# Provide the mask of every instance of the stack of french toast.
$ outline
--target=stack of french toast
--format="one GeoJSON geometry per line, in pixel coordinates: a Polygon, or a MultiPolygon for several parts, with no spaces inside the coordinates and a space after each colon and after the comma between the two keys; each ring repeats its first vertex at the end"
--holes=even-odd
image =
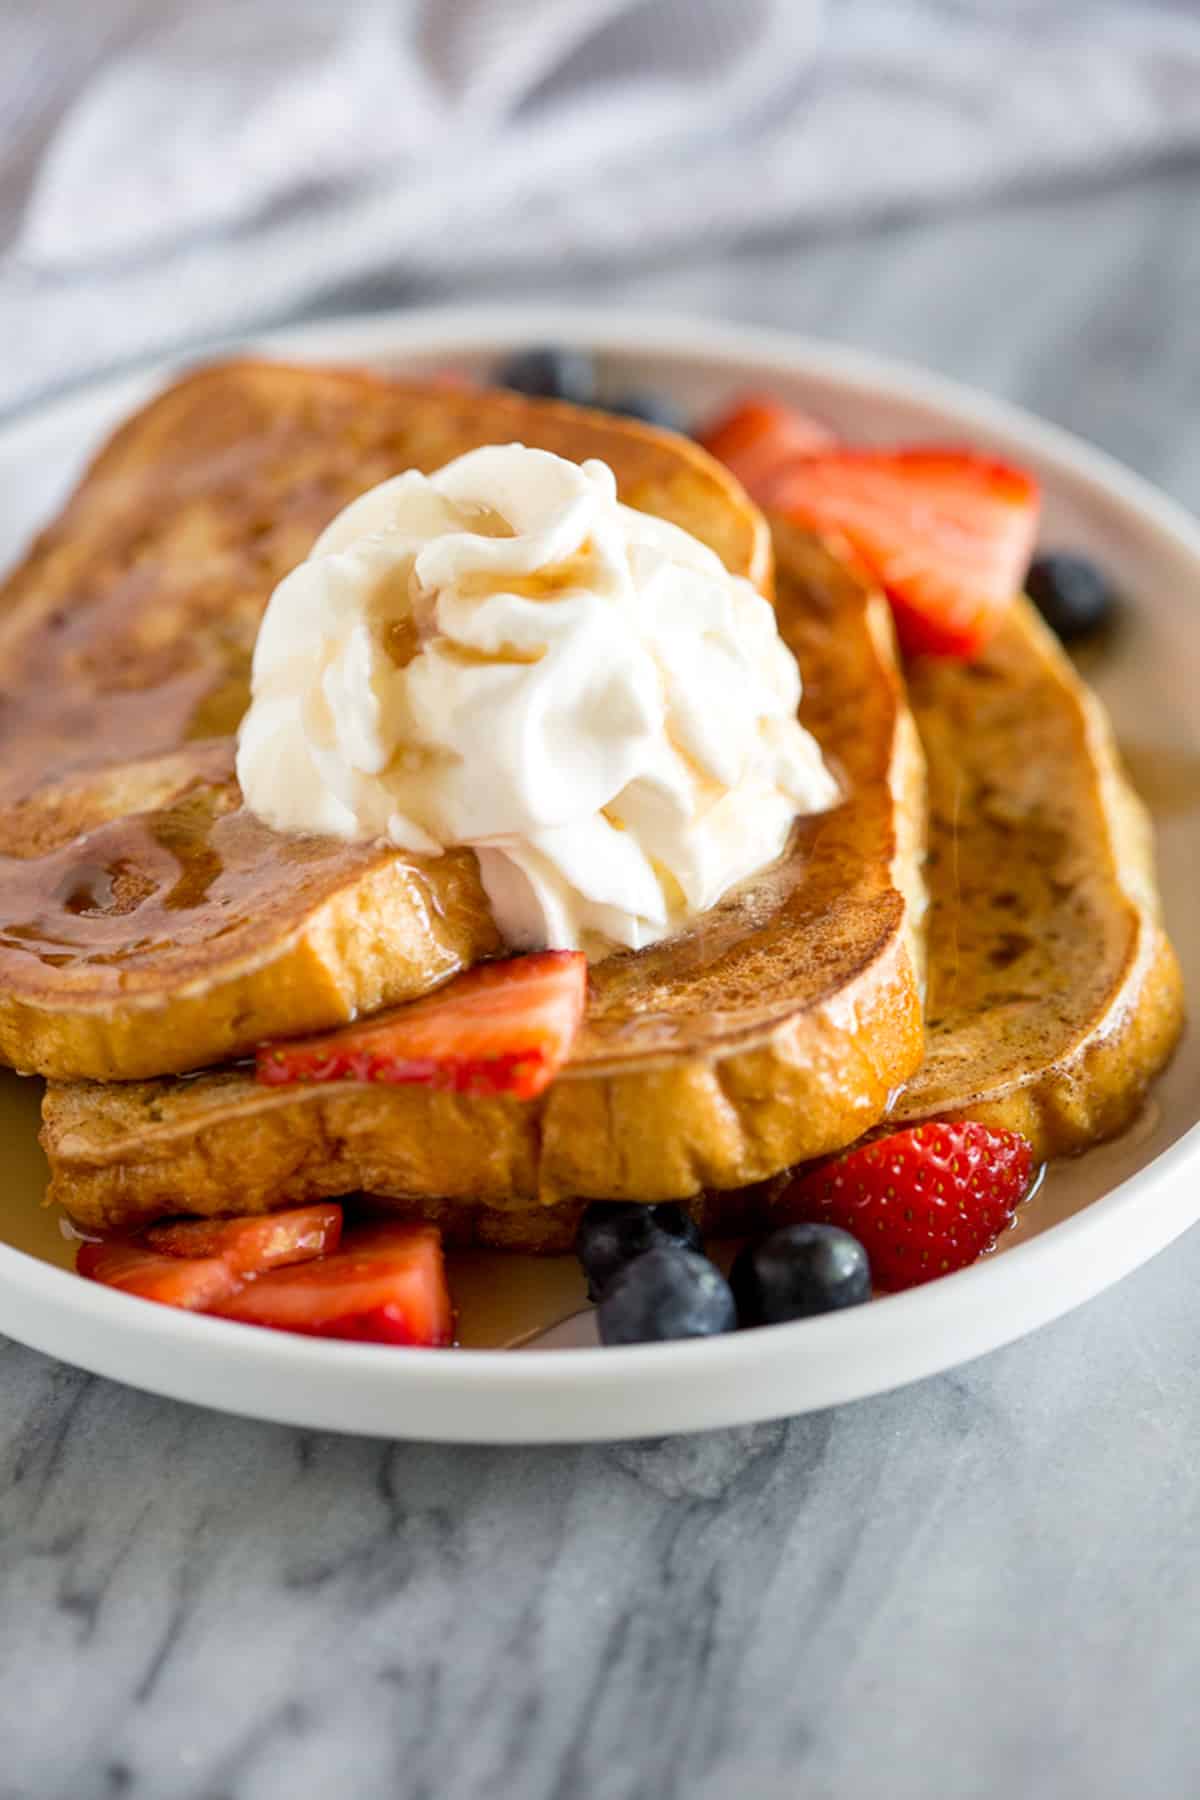
{"type": "Polygon", "coordinates": [[[1030,604],[1017,597],[977,656],[900,658],[887,600],[842,554],[791,518],[765,516],[726,468],[682,436],[561,403],[337,369],[233,361],[183,378],[121,427],[6,584],[0,614],[5,693],[0,698],[0,1059],[47,1078],[43,1133],[54,1201],[85,1231],[131,1230],[160,1219],[255,1214],[357,1192],[464,1242],[550,1252],[569,1247],[587,1201],[686,1202],[714,1233],[768,1222],[783,1174],[899,1122],[966,1118],[1023,1132],[1042,1161],[1122,1130],[1173,1047],[1182,1020],[1179,972],[1160,920],[1147,819],[1123,776],[1104,714],[1030,604]],[[274,831],[243,805],[234,766],[258,625],[272,590],[355,495],[404,469],[431,471],[477,445],[516,442],[612,467],[623,502],[682,526],[774,601],[780,633],[805,675],[801,716],[839,782],[839,805],[798,821],[784,856],[675,936],[592,964],[584,1019],[563,1070],[536,1099],[351,1080],[276,1085],[255,1079],[255,1051],[411,1003],[503,950],[472,851],[422,856],[379,843],[274,831]]]}

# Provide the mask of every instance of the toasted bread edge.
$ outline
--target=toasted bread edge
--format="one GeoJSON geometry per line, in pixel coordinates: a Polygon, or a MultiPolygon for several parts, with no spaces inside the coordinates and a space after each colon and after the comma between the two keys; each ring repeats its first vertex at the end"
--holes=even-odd
{"type": "MultiPolygon", "coordinates": [[[[1010,626],[1031,666],[1040,661],[1057,688],[1063,708],[1074,711],[1082,750],[1094,772],[1097,812],[1105,841],[1095,846],[1112,886],[1112,904],[1123,912],[1124,950],[1121,966],[1100,1006],[1063,1040],[1056,1055],[1017,1078],[988,1079],[987,1068],[956,1072],[947,1085],[935,1040],[924,1065],[890,1111],[890,1121],[900,1126],[927,1118],[968,1118],[1026,1135],[1040,1161],[1073,1154],[1126,1130],[1142,1107],[1148,1087],[1169,1061],[1185,1023],[1183,978],[1176,954],[1165,930],[1155,872],[1151,818],[1125,774],[1107,712],[1028,601],[1020,601],[1010,626]],[[936,1094],[935,1105],[922,1104],[929,1092],[936,1094]]],[[[999,865],[994,875],[998,887],[1009,878],[999,865]]],[[[1042,1003],[1052,1007],[1054,995],[1046,994],[1042,1003]]]]}

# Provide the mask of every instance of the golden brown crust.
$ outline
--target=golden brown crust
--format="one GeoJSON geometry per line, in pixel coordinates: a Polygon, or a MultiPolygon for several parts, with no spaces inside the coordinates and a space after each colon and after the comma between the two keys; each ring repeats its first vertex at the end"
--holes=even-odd
{"type": "Polygon", "coordinates": [[[697,446],[637,423],[499,392],[459,392],[362,373],[247,362],[207,368],[175,384],[121,428],[94,461],[75,495],[0,592],[0,655],[6,690],[0,709],[0,1060],[58,1077],[131,1078],[195,1068],[242,1053],[264,1037],[314,1030],[423,991],[499,946],[472,854],[435,859],[268,830],[239,806],[231,734],[247,704],[250,659],[261,613],[274,586],[342,505],[369,486],[407,467],[433,468],[480,443],[516,438],[581,459],[600,455],[614,467],[623,499],[684,525],[768,591],[772,567],[765,523],[735,481],[697,446]]]}
{"type": "MultiPolygon", "coordinates": [[[[52,1195],[89,1226],[129,1224],[168,1213],[265,1210],[289,1201],[357,1189],[416,1203],[485,1241],[560,1248],[584,1195],[649,1201],[738,1188],[850,1142],[881,1118],[892,1091],[920,1061],[922,1034],[911,906],[923,838],[924,769],[896,666],[887,609],[807,538],[779,527],[778,607],[781,628],[807,676],[803,713],[844,782],[846,802],[829,813],[800,823],[785,861],[730,898],[682,938],[595,966],[587,1022],[567,1071],[538,1104],[486,1101],[407,1088],[344,1084],[267,1090],[240,1071],[122,1086],[49,1088],[43,1133],[54,1175],[52,1195]]],[[[735,1196],[709,1202],[710,1217],[740,1214],[749,1202],[735,1196]]]]}
{"type": "Polygon", "coordinates": [[[909,695],[927,753],[930,795],[928,1044],[925,1063],[900,1096],[891,1116],[898,1122],[933,1116],[969,1117],[1026,1134],[1040,1159],[1067,1154],[1124,1129],[1178,1040],[1183,1020],[1182,976],[1160,918],[1149,820],[1121,770],[1107,716],[1031,606],[1022,600],[984,656],[971,665],[923,658],[909,669],[909,695]]]}

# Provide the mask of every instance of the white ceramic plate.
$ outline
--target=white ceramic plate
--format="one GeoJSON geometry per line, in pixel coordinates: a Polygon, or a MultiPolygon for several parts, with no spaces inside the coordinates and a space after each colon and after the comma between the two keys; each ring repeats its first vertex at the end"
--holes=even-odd
{"type": "MultiPolygon", "coordinates": [[[[0,1225],[0,1328],[27,1344],[101,1374],[174,1397],[278,1421],[380,1435],[483,1442],[579,1441],[701,1429],[790,1414],[878,1392],[947,1368],[1014,1339],[1091,1297],[1152,1256],[1200,1216],[1200,1048],[1190,1035],[1135,1130],[1119,1142],[1054,1170],[1001,1251],[966,1272],[848,1313],[709,1341],[622,1349],[547,1348],[524,1351],[404,1351],[313,1341],[186,1315],[109,1292],[62,1269],[52,1223],[35,1212],[44,1173],[35,1141],[36,1085],[5,1078],[1,1113],[6,1217],[0,1225]]],[[[1168,918],[1185,966],[1193,1011],[1200,1002],[1200,937],[1194,897],[1200,812],[1200,529],[1183,511],[1130,473],[1056,429],[946,381],[857,352],[769,332],[561,309],[488,310],[351,320],[277,335],[254,347],[285,355],[420,368],[453,359],[485,366],[506,348],[536,340],[593,346],[624,381],[663,387],[696,411],[743,384],[764,385],[823,414],[847,439],[952,439],[989,447],[1037,469],[1048,492],[1044,540],[1091,550],[1112,568],[1131,601],[1128,626],[1090,673],[1110,705],[1129,763],[1155,816],[1168,918]]],[[[58,503],[96,442],[170,372],[161,368],[73,395],[0,431],[0,558],[7,561],[58,503]]]]}

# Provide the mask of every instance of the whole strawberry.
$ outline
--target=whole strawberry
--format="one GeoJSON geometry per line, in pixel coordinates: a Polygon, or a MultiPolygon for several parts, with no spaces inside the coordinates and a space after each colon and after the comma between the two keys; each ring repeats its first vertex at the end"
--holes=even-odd
{"type": "Polygon", "coordinates": [[[1035,1168],[1031,1144],[1018,1133],[987,1128],[975,1122],[930,1122],[874,1141],[808,1171],[791,1184],[778,1203],[787,1220],[834,1224],[854,1234],[866,1247],[875,1287],[895,1290],[914,1286],[970,1265],[994,1243],[1029,1190],[1035,1168]]]}

